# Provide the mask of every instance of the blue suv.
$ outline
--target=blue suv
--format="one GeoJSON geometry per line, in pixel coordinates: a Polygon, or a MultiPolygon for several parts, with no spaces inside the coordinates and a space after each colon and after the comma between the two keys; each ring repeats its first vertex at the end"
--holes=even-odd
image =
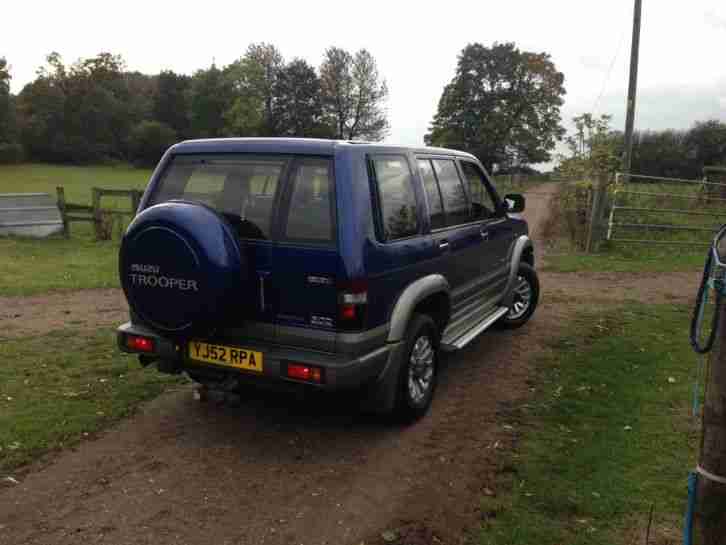
{"type": "Polygon", "coordinates": [[[118,327],[118,344],[123,351],[139,354],[144,366],[155,361],[160,372],[186,372],[194,381],[211,390],[236,390],[242,383],[301,384],[332,390],[362,390],[367,407],[413,421],[429,408],[436,386],[439,351],[460,350],[490,326],[519,327],[531,317],[538,303],[539,287],[527,224],[518,214],[525,208],[522,195],[499,196],[483,166],[470,154],[452,150],[311,139],[233,138],[181,142],[169,149],[154,172],[135,217],[123,237],[119,262],[120,281],[130,306],[130,321],[118,327]]]}

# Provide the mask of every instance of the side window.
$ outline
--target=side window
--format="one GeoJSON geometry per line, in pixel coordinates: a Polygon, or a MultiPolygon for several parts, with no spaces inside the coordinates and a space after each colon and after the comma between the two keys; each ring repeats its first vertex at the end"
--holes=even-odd
{"type": "Polygon", "coordinates": [[[418,165],[423,179],[429,211],[430,219],[431,229],[437,229],[445,226],[445,220],[443,206],[438,186],[430,160],[426,159],[418,159],[418,165]]]}
{"type": "Polygon", "coordinates": [[[478,166],[473,163],[466,161],[460,161],[462,169],[466,178],[472,203],[472,218],[476,220],[492,218],[497,216],[497,207],[494,199],[489,189],[487,181],[478,166]]]}
{"type": "Polygon", "coordinates": [[[382,214],[383,232],[385,240],[393,240],[413,235],[419,232],[419,224],[417,216],[417,204],[412,175],[405,156],[392,155],[388,156],[376,156],[371,159],[378,191],[380,209],[382,214]]]}
{"type": "Polygon", "coordinates": [[[447,226],[458,225],[471,221],[470,215],[469,204],[465,190],[453,160],[435,159],[432,161],[436,176],[438,180],[445,211],[446,221],[447,226]]]}
{"type": "Polygon", "coordinates": [[[284,238],[288,240],[294,240],[318,243],[330,242],[334,240],[334,212],[332,194],[332,186],[331,165],[330,161],[323,159],[307,159],[299,161],[291,178],[291,192],[288,217],[285,225],[284,238]]]}

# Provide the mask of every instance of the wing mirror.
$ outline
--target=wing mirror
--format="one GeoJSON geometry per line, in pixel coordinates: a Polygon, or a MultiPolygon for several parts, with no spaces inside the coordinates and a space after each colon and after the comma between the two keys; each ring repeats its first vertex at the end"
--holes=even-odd
{"type": "Polygon", "coordinates": [[[519,213],[524,211],[525,207],[525,197],[520,194],[507,194],[504,198],[504,205],[506,212],[511,213],[519,213]]]}

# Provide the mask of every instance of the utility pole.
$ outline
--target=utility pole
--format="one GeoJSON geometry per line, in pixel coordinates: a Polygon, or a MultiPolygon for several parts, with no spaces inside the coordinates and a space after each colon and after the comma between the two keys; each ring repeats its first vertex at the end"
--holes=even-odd
{"type": "MultiPolygon", "coordinates": [[[[642,0],[635,0],[634,11],[630,69],[625,132],[625,146],[623,158],[622,171],[626,174],[630,173],[632,154],[632,143],[635,111],[636,99],[638,66],[642,0]]],[[[626,182],[629,181],[626,177],[626,182]]]]}
{"type": "MultiPolygon", "coordinates": [[[[722,545],[726,539],[726,299],[718,310],[720,319],[712,352],[709,359],[706,375],[706,390],[702,414],[702,433],[697,473],[697,488],[694,523],[699,545],[722,545]]],[[[722,262],[726,257],[726,238],[717,244],[718,253],[722,262]]]]}

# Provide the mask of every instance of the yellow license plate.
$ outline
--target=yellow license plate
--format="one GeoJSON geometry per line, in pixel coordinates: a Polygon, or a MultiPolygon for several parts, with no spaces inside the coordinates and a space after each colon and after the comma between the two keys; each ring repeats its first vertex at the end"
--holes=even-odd
{"type": "Polygon", "coordinates": [[[260,373],[263,371],[263,353],[243,348],[212,344],[192,340],[189,344],[189,355],[192,360],[237,368],[260,373]]]}

